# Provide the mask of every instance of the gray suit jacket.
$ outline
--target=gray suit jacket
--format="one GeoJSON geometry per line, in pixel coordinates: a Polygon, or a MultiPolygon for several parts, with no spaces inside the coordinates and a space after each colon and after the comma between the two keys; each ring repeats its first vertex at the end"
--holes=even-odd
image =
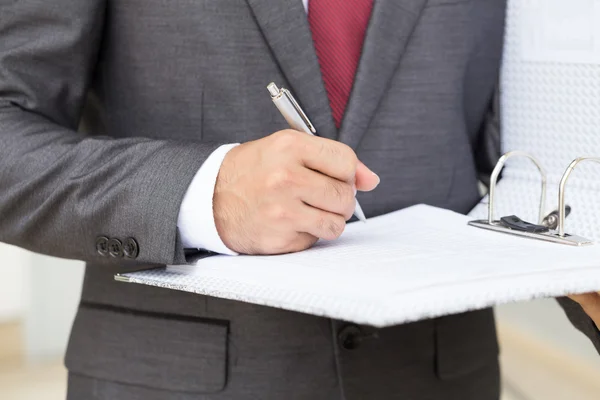
{"type": "MultiPolygon", "coordinates": [[[[421,202],[466,213],[478,202],[477,176],[488,174],[498,155],[498,121],[493,99],[501,57],[505,0],[376,0],[356,80],[341,129],[335,129],[301,0],[19,0],[2,1],[0,34],[0,240],[41,253],[88,261],[81,303],[65,362],[70,371],[69,398],[74,399],[407,399],[497,400],[499,391],[498,352],[492,310],[483,310],[380,330],[292,312],[142,286],[114,283],[112,274],[162,264],[185,263],[185,252],[178,240],[177,215],[188,184],[207,156],[220,144],[257,139],[287,126],[266,93],[265,85],[272,80],[292,89],[322,136],[342,141],[355,149],[361,159],[382,177],[376,192],[358,194],[366,215],[375,216],[421,202]]],[[[598,344],[597,333],[578,307],[570,313],[598,344]]]]}

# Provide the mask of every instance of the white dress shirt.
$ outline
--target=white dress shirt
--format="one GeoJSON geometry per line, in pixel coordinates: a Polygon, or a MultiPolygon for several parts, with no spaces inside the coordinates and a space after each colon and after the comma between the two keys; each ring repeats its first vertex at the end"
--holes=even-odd
{"type": "Polygon", "coordinates": [[[213,197],[216,180],[222,163],[226,154],[238,144],[229,144],[218,147],[204,162],[196,174],[187,190],[182,202],[178,218],[178,227],[182,242],[184,248],[191,248],[202,249],[222,254],[237,255],[237,253],[228,248],[221,239],[218,233],[214,219],[213,208],[213,197]]]}
{"type": "MultiPolygon", "coordinates": [[[[219,236],[214,219],[213,208],[213,197],[216,180],[222,163],[228,152],[239,144],[228,144],[219,147],[205,161],[193,179],[185,194],[180,210],[177,224],[184,248],[193,248],[206,250],[222,254],[234,255],[238,254],[227,247],[219,236]]],[[[308,11],[308,0],[302,0],[305,10],[308,11]]]]}

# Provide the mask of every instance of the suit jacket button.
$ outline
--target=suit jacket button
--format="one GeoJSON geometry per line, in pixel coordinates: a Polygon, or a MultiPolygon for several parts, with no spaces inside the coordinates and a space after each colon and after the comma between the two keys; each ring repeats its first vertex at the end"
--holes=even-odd
{"type": "Polygon", "coordinates": [[[139,253],[139,246],[135,239],[130,237],[126,239],[125,240],[123,244],[123,252],[125,257],[127,258],[134,259],[138,257],[139,253]]]}
{"type": "Polygon", "coordinates": [[[104,257],[108,256],[109,252],[108,247],[109,239],[104,236],[100,236],[96,238],[96,242],[95,244],[97,253],[104,257]]]}
{"type": "Polygon", "coordinates": [[[339,331],[338,336],[338,342],[340,346],[344,349],[349,350],[353,350],[359,347],[360,343],[362,339],[362,331],[358,326],[354,325],[347,325],[339,331]]]}
{"type": "Polygon", "coordinates": [[[109,253],[112,257],[119,258],[123,257],[123,248],[122,243],[119,239],[111,238],[108,243],[108,247],[109,253]]]}

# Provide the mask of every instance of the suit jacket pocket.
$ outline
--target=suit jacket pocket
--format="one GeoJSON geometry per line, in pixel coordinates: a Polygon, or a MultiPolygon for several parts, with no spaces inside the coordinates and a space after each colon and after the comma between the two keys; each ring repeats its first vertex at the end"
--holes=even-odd
{"type": "Polygon", "coordinates": [[[209,320],[133,311],[107,306],[84,304],[80,307],[74,323],[66,358],[66,366],[72,372],[99,379],[163,390],[196,393],[212,393],[220,391],[225,387],[227,379],[227,347],[228,325],[227,321],[209,320]]]}

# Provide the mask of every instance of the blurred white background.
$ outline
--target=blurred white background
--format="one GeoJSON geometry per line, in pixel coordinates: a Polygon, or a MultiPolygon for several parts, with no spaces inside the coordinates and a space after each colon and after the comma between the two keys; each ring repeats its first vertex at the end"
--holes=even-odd
{"type": "Polygon", "coordinates": [[[18,248],[0,243],[0,321],[5,323],[17,321],[22,323],[24,335],[23,340],[27,358],[34,361],[55,358],[63,353],[66,346],[66,342],[79,299],[84,268],[81,262],[58,259],[31,253],[18,248]]]}
{"type": "Polygon", "coordinates": [[[81,262],[69,261],[38,255],[0,243],[0,399],[15,400],[56,400],[65,398],[66,388],[66,372],[62,364],[71,326],[79,300],[84,268],[81,262]]]}

